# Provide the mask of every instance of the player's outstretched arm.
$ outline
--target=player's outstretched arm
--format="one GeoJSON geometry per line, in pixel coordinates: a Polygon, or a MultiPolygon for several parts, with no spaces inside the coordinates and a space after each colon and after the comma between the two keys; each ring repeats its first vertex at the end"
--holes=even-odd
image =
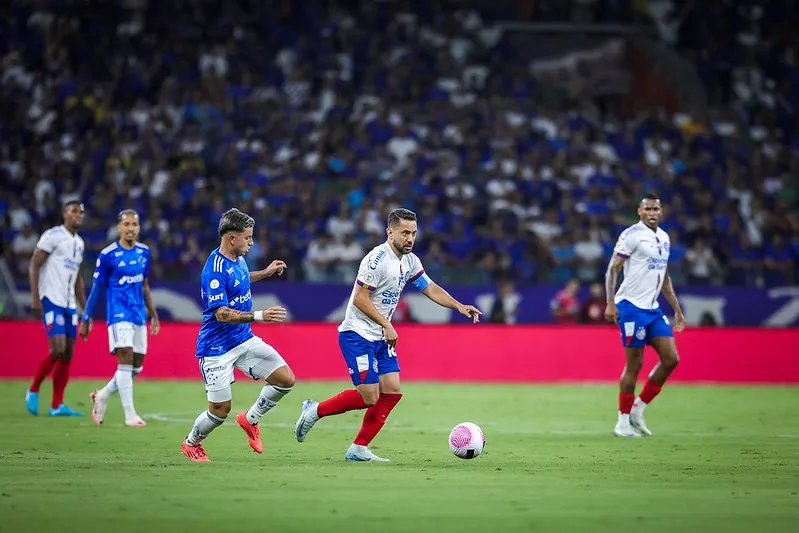
{"type": "Polygon", "coordinates": [[[618,275],[623,268],[626,258],[618,253],[614,253],[607,267],[605,278],[605,288],[607,305],[605,312],[605,319],[609,322],[618,323],[618,311],[615,304],[615,297],[618,275]]]}
{"type": "Polygon", "coordinates": [[[218,322],[234,324],[241,324],[255,322],[282,322],[286,317],[286,309],[281,306],[274,306],[261,311],[240,311],[232,309],[228,307],[222,306],[214,310],[214,314],[218,322]]]}
{"type": "Polygon", "coordinates": [[[473,306],[469,305],[464,305],[451,296],[448,292],[431,280],[421,292],[432,301],[444,307],[458,311],[459,313],[472,319],[474,324],[479,322],[479,317],[483,314],[480,310],[473,306]]]}
{"type": "Polygon", "coordinates": [[[75,288],[76,299],[79,307],[79,309],[85,309],[87,304],[85,288],[85,282],[84,282],[80,267],[79,268],[78,273],[76,277],[75,288]]]}
{"type": "Polygon", "coordinates": [[[287,267],[285,262],[281,260],[276,260],[271,262],[267,268],[259,271],[250,272],[250,283],[255,282],[276,275],[281,276],[287,267]]]}
{"type": "Polygon", "coordinates": [[[151,321],[151,326],[150,330],[151,334],[156,335],[160,332],[160,322],[157,311],[154,305],[151,294],[149,283],[149,279],[145,278],[143,282],[143,292],[145,305],[151,321]]]}
{"type": "Polygon", "coordinates": [[[41,268],[49,256],[49,253],[40,248],[36,248],[31,259],[29,267],[29,280],[31,288],[32,302],[32,311],[35,318],[40,319],[42,316],[42,308],[39,291],[39,276],[41,268]]]}
{"type": "Polygon", "coordinates": [[[667,273],[661,291],[674,310],[676,323],[673,329],[678,332],[681,332],[685,327],[685,318],[675,291],[669,274],[667,273]]]}

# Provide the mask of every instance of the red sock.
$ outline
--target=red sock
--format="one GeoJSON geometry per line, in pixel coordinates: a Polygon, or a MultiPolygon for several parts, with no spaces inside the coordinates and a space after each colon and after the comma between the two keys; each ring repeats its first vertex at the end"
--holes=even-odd
{"type": "Polygon", "coordinates": [[[63,402],[65,389],[69,379],[69,371],[70,361],[64,359],[60,359],[56,361],[53,377],[53,395],[51,405],[54,409],[60,406],[63,402]]]}
{"type": "Polygon", "coordinates": [[[376,404],[368,409],[364,415],[362,425],[356,438],[354,444],[359,445],[368,446],[382,428],[389,414],[401,399],[402,394],[381,394],[376,404]]]}
{"type": "Polygon", "coordinates": [[[619,405],[619,410],[621,414],[630,414],[632,407],[634,403],[635,397],[634,393],[630,393],[620,392],[618,397],[619,405]]]}
{"type": "Polygon", "coordinates": [[[648,404],[661,392],[662,386],[655,384],[648,380],[647,380],[639,396],[639,398],[643,403],[648,404]]]}
{"type": "Polygon", "coordinates": [[[358,410],[366,408],[366,404],[358,391],[354,389],[348,389],[320,403],[317,408],[317,414],[320,418],[343,413],[354,410],[358,410]]]}
{"type": "Polygon", "coordinates": [[[30,392],[38,393],[42,382],[43,382],[50,373],[53,368],[55,361],[49,353],[39,363],[35,376],[30,388],[30,392]]]}

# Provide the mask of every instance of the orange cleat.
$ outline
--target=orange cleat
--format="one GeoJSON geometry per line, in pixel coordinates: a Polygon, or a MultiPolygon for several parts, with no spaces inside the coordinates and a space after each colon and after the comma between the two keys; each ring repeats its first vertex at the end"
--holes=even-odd
{"type": "Polygon", "coordinates": [[[195,446],[190,445],[184,440],[181,446],[181,452],[192,462],[210,462],[210,460],[207,456],[205,450],[201,444],[193,445],[195,446]]]}
{"type": "Polygon", "coordinates": [[[236,421],[244,431],[246,433],[250,447],[259,454],[263,452],[263,444],[260,437],[260,430],[259,426],[250,424],[246,418],[246,412],[241,412],[236,416],[236,421]]]}

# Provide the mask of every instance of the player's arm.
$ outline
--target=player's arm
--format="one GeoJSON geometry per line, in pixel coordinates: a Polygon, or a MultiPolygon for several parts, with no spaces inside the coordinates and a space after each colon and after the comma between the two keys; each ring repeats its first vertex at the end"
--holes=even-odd
{"type": "Polygon", "coordinates": [[[152,299],[149,283],[149,278],[145,277],[143,284],[143,292],[145,305],[151,321],[151,326],[150,330],[151,334],[156,335],[160,332],[160,322],[156,308],[152,299]]]}
{"type": "Polygon", "coordinates": [[[682,331],[685,326],[685,319],[678,299],[671,280],[670,276],[667,272],[661,291],[675,312],[675,317],[676,323],[674,326],[674,330],[678,332],[682,331]]]}
{"type": "Polygon", "coordinates": [[[42,308],[39,291],[39,280],[40,270],[49,256],[49,252],[37,247],[34,252],[29,265],[29,280],[31,288],[32,300],[32,311],[35,318],[41,318],[42,314],[42,308]]]}
{"type": "Polygon", "coordinates": [[[80,309],[85,309],[87,304],[85,289],[85,283],[82,274],[81,269],[79,266],[75,284],[75,293],[77,302],[80,309]]]}
{"type": "Polygon", "coordinates": [[[272,276],[276,274],[281,277],[286,267],[286,263],[281,260],[276,260],[271,262],[267,268],[259,271],[250,272],[250,282],[253,283],[272,276]]]}
{"type": "Polygon", "coordinates": [[[469,305],[465,305],[461,303],[453,297],[445,290],[423,274],[422,276],[413,282],[418,289],[420,285],[425,284],[421,289],[422,293],[432,301],[444,307],[457,311],[463,315],[473,319],[474,323],[478,322],[479,318],[482,313],[476,307],[469,305]],[[417,282],[423,277],[427,278],[421,283],[417,282]]]}
{"type": "Polygon", "coordinates": [[[398,340],[398,334],[388,318],[381,315],[375,306],[371,299],[371,294],[375,289],[367,284],[362,283],[359,278],[353,299],[353,305],[371,320],[382,327],[385,340],[391,348],[396,347],[398,340]]]}
{"type": "MultiPolygon", "coordinates": [[[[83,314],[81,318],[81,324],[79,328],[79,336],[85,341],[91,328],[91,318],[100,295],[107,285],[109,267],[105,259],[106,255],[100,255],[97,260],[93,277],[92,287],[88,299],[83,301],[83,314]]],[[[80,284],[81,290],[80,294],[85,294],[84,284],[81,278],[80,284]]],[[[76,295],[77,293],[77,281],[76,283],[76,295]]]]}
{"type": "Polygon", "coordinates": [[[605,319],[609,322],[618,323],[618,311],[615,302],[615,298],[618,281],[618,275],[622,270],[626,261],[633,253],[637,245],[637,236],[634,230],[625,230],[619,237],[605,274],[605,284],[606,302],[605,319]]]}
{"type": "Polygon", "coordinates": [[[261,311],[243,311],[235,310],[225,306],[215,308],[214,313],[216,320],[223,323],[238,324],[242,324],[254,322],[282,322],[286,316],[286,309],[280,306],[274,306],[261,311]]]}

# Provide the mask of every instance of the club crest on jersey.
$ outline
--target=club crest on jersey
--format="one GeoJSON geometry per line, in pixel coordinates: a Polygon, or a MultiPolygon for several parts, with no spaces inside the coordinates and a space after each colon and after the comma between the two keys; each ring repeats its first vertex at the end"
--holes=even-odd
{"type": "Polygon", "coordinates": [[[638,340],[644,340],[646,336],[646,330],[644,326],[639,326],[636,331],[635,336],[638,340]]]}

